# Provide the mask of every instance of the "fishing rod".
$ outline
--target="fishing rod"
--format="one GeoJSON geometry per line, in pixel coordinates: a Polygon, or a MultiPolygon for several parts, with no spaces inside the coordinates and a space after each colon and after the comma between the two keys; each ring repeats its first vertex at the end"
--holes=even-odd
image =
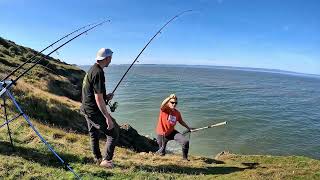
{"type": "MultiPolygon", "coordinates": [[[[179,16],[187,12],[193,11],[191,10],[186,10],[176,15],[172,18],[160,28],[157,32],[148,42],[140,52],[129,67],[117,84],[112,92],[113,95],[114,93],[124,78],[128,72],[138,59],[143,52],[156,36],[161,33],[162,29],[164,29],[168,24],[179,16]]],[[[109,101],[108,99],[106,104],[110,105],[109,106],[111,111],[114,112],[118,105],[117,101],[112,104],[109,103],[109,101]]]]}
{"type": "MultiPolygon", "coordinates": [[[[27,69],[14,80],[8,80],[0,81],[0,87],[2,88],[0,92],[0,97],[5,93],[10,97],[14,105],[16,106],[20,113],[17,117],[23,116],[33,130],[38,136],[41,140],[49,149],[60,161],[65,167],[65,168],[70,170],[76,177],[77,179],[81,179],[80,176],[75,173],[75,172],[68,163],[61,158],[54,150],[50,144],[45,140],[33,125],[28,116],[24,113],[15,99],[8,89],[14,84],[23,76],[38,64],[42,60],[48,57],[53,53],[64,46],[80,36],[97,27],[105,23],[111,21],[109,20],[104,20],[97,24],[97,23],[92,27],[78,34],[61,45],[55,49],[45,56],[37,60],[32,66],[27,69]]],[[[8,124],[8,123],[13,120],[7,121],[6,124],[8,124]]],[[[76,31],[78,31],[84,28],[84,27],[80,29],[76,31]]]]}
{"type": "Polygon", "coordinates": [[[222,122],[215,124],[199,128],[188,130],[184,132],[183,133],[184,136],[185,134],[194,132],[206,129],[215,127],[225,125],[228,123],[225,121],[223,122],[222,122]]]}
{"type": "Polygon", "coordinates": [[[32,66],[27,69],[14,80],[10,81],[8,82],[10,83],[6,83],[2,86],[5,87],[1,90],[0,95],[1,97],[2,95],[2,94],[14,84],[16,84],[17,81],[28,72],[38,64],[39,64],[39,62],[48,57],[53,53],[70,42],[82,35],[95,28],[107,22],[110,22],[110,20],[105,20],[88,29],[80,33],[71,39],[61,45],[55,49],[45,56],[36,61],[32,66]]]}
{"type": "Polygon", "coordinates": [[[86,25],[77,29],[66,35],[62,37],[48,46],[43,49],[35,54],[22,64],[15,69],[4,78],[0,81],[4,81],[6,80],[25,65],[30,62],[38,55],[54,45],[62,40],[75,33],[83,29],[91,26],[95,24],[98,24],[96,23],[91,23],[93,24],[86,25]]]}

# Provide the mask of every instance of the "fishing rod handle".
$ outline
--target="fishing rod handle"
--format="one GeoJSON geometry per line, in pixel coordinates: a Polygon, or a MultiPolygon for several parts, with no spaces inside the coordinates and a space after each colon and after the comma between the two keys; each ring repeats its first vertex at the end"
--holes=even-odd
{"type": "Polygon", "coordinates": [[[220,123],[219,123],[208,126],[195,129],[189,131],[193,132],[205,129],[219,126],[227,124],[227,122],[225,121],[220,123]]]}
{"type": "Polygon", "coordinates": [[[220,123],[219,123],[209,126],[210,127],[208,128],[213,127],[224,125],[228,123],[225,121],[220,123]]]}

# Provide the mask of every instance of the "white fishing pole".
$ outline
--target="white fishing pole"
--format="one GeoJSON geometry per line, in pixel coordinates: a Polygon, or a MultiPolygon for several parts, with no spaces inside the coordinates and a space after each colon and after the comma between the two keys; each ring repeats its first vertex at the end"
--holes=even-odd
{"type": "Polygon", "coordinates": [[[184,132],[183,135],[187,135],[185,134],[190,133],[206,129],[215,127],[225,125],[228,123],[225,121],[223,122],[222,122],[211,125],[199,128],[193,129],[189,131],[184,132]]]}

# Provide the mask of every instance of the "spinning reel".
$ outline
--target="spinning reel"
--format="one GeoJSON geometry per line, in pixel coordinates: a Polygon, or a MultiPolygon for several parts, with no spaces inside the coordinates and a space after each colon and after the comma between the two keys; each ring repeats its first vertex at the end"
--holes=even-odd
{"type": "Polygon", "coordinates": [[[115,112],[115,111],[118,106],[118,102],[114,102],[114,103],[109,102],[108,105],[110,109],[111,112],[115,112]]]}

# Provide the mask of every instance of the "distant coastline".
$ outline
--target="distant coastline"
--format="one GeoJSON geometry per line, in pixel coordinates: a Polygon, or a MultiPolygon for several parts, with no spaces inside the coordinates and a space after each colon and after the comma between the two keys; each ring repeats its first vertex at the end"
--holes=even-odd
{"type": "MultiPolygon", "coordinates": [[[[194,68],[208,68],[230,70],[248,71],[257,72],[261,72],[277,74],[289,75],[294,76],[307,77],[320,79],[320,74],[311,74],[298,72],[282,70],[278,69],[271,69],[261,68],[243,67],[227,66],[207,65],[194,65],[174,64],[136,64],[133,66],[149,66],[168,67],[184,67],[189,68],[187,67],[194,68]]],[[[111,66],[128,66],[131,64],[111,64],[111,66]]],[[[91,65],[76,65],[79,67],[86,67],[91,65]]]]}

